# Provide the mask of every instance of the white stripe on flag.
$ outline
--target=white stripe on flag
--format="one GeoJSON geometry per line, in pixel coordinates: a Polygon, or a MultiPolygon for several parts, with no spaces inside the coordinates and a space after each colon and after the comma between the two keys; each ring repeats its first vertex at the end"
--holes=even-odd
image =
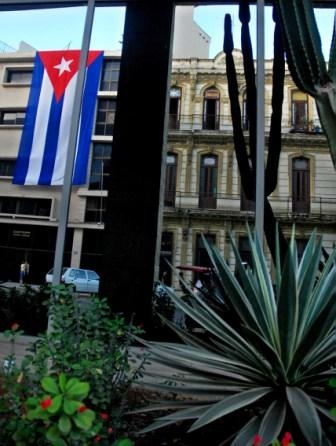
{"type": "Polygon", "coordinates": [[[33,185],[37,184],[40,175],[43,158],[40,154],[45,147],[41,148],[41,142],[45,142],[48,124],[48,119],[45,118],[50,115],[51,100],[53,93],[53,88],[46,71],[44,71],[42,84],[40,94],[40,98],[37,110],[36,119],[36,123],[34,129],[34,134],[32,144],[31,154],[25,184],[29,185],[33,185]]]}
{"type": "Polygon", "coordinates": [[[69,144],[69,140],[73,111],[73,106],[76,86],[77,76],[76,74],[69,83],[66,90],[64,95],[62,112],[59,130],[57,149],[54,169],[51,181],[51,185],[62,185],[64,180],[65,168],[67,159],[67,155],[69,144]]]}

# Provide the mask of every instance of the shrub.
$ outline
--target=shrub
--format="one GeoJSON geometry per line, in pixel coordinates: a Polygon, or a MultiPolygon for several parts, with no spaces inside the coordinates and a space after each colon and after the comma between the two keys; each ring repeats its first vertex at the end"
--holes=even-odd
{"type": "MultiPolygon", "coordinates": [[[[0,419],[10,421],[10,424],[0,421],[0,444],[11,445],[14,437],[22,442],[17,444],[44,444],[41,438],[43,431],[40,424],[28,423],[28,419],[33,412],[31,406],[35,404],[35,410],[41,395],[41,384],[62,376],[85,383],[91,389],[85,397],[85,405],[96,414],[102,428],[99,434],[99,443],[109,445],[115,440],[124,440],[125,446],[131,446],[131,441],[123,437],[126,429],[123,419],[125,396],[130,386],[142,367],[132,369],[129,359],[129,348],[132,334],[142,334],[143,330],[126,322],[122,315],[111,315],[107,300],[91,297],[84,306],[67,287],[62,285],[58,287],[50,287],[51,298],[49,306],[50,330],[42,335],[29,347],[29,352],[20,365],[15,365],[15,354],[9,355],[13,366],[7,373],[0,371],[0,419]],[[28,401],[29,416],[27,419],[25,401],[28,401]]],[[[14,329],[8,332],[14,344],[16,334],[14,329]]],[[[75,431],[71,428],[72,436],[75,431]]]]}
{"type": "Polygon", "coordinates": [[[37,290],[28,285],[21,288],[11,287],[0,285],[0,331],[5,331],[13,321],[17,322],[26,335],[36,336],[46,330],[47,326],[47,309],[46,304],[48,297],[43,286],[37,290]]]}

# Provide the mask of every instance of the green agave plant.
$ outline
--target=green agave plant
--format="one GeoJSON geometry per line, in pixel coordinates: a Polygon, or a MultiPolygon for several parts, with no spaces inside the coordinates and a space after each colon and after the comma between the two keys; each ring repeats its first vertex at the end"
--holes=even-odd
{"type": "MultiPolygon", "coordinates": [[[[279,255],[274,270],[274,281],[269,271],[267,261],[259,242],[248,232],[253,264],[252,268],[246,268],[232,239],[238,274],[234,274],[215,246],[203,239],[213,265],[215,286],[210,299],[192,293],[188,302],[167,289],[173,302],[206,331],[206,336],[199,338],[167,321],[180,337],[183,343],[163,343],[140,340],[148,349],[151,359],[176,371],[168,378],[175,383],[174,391],[185,394],[187,398],[174,401],[164,401],[141,410],[171,410],[142,431],[143,433],[182,421],[191,423],[188,433],[223,418],[232,416],[241,423],[229,440],[232,446],[252,445],[254,436],[258,433],[263,439],[262,445],[268,445],[288,428],[288,421],[292,420],[298,436],[304,439],[302,444],[312,446],[332,445],[326,425],[334,421],[326,397],[326,385],[335,374],[336,356],[335,328],[336,308],[336,282],[335,249],[321,268],[321,239],[314,231],[299,262],[293,229],[286,260],[281,268],[279,255]]],[[[172,393],[171,384],[167,383],[167,375],[163,372],[155,374],[158,384],[147,384],[172,393]]]]}

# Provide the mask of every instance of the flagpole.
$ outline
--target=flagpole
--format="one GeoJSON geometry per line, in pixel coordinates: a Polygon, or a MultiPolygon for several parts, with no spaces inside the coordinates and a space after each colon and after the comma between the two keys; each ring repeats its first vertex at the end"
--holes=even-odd
{"type": "Polygon", "coordinates": [[[63,184],[60,202],[59,219],[56,242],[52,285],[60,285],[63,262],[65,240],[71,195],[73,171],[76,152],[77,138],[79,129],[82,100],[85,77],[87,58],[89,50],[93,22],[95,9],[95,0],[88,0],[81,50],[80,54],[79,67],[75,90],[75,95],[72,114],[72,120],[70,128],[69,143],[63,184]]]}
{"type": "Polygon", "coordinates": [[[265,122],[264,87],[265,79],[264,56],[265,52],[264,33],[264,0],[258,0],[257,3],[257,118],[256,141],[257,145],[256,162],[256,196],[255,219],[255,232],[262,245],[263,237],[264,215],[264,192],[265,188],[264,184],[265,180],[264,177],[265,173],[264,160],[265,138],[265,122]]]}

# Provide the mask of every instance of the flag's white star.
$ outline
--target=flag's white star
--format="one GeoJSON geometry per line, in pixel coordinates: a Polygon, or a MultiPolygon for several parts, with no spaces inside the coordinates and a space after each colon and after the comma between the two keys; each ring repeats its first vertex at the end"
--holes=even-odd
{"type": "Polygon", "coordinates": [[[60,76],[66,71],[71,72],[70,65],[73,61],[74,60],[65,60],[63,56],[61,62],[61,63],[57,65],[56,65],[53,67],[59,70],[59,76],[60,76]]]}

